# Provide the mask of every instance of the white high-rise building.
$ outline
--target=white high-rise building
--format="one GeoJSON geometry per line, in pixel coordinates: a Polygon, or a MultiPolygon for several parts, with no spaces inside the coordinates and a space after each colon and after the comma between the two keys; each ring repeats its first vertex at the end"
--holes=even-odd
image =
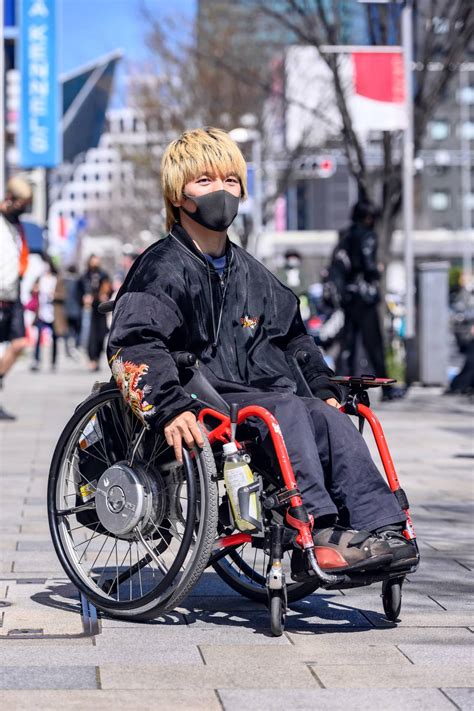
{"type": "Polygon", "coordinates": [[[115,237],[120,241],[136,243],[146,224],[141,224],[136,215],[143,211],[143,217],[152,221],[146,227],[155,233],[161,230],[161,199],[158,193],[157,181],[147,173],[141,178],[134,157],[140,154],[155,155],[158,162],[164,137],[150,127],[137,110],[125,108],[109,110],[107,114],[107,130],[102,134],[98,146],[78,155],[72,164],[65,164],[56,172],[50,189],[51,201],[48,220],[50,250],[70,258],[77,250],[78,234],[83,233],[115,237]],[[156,196],[156,209],[154,203],[153,196],[156,196]]]}

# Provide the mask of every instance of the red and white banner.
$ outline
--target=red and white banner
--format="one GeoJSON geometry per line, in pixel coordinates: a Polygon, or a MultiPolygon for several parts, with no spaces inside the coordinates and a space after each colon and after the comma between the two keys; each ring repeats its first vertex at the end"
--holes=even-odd
{"type": "MultiPolygon", "coordinates": [[[[392,131],[405,129],[407,124],[405,101],[405,84],[403,54],[399,47],[341,47],[327,47],[327,50],[337,55],[339,75],[355,130],[364,138],[369,131],[392,131]]],[[[314,47],[302,46],[288,47],[285,56],[285,86],[286,112],[285,117],[286,145],[291,150],[302,143],[313,146],[324,146],[327,142],[340,137],[342,129],[341,118],[334,91],[334,78],[325,60],[314,47]]]]}
{"type": "Polygon", "coordinates": [[[349,98],[350,109],[356,130],[364,132],[371,130],[393,131],[406,128],[405,86],[403,56],[400,51],[388,52],[362,51],[352,51],[351,56],[353,80],[353,94],[349,98]]]}

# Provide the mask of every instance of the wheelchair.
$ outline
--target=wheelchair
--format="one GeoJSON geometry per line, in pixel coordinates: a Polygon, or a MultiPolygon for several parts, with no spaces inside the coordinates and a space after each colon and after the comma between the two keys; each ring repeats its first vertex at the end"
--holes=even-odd
{"type": "MultiPolygon", "coordinates": [[[[163,437],[144,426],[113,382],[95,384],[93,392],[80,404],[62,432],[53,455],[48,482],[48,516],[53,545],[66,574],[84,596],[106,615],[131,620],[150,620],[174,609],[188,596],[206,568],[212,566],[220,578],[241,595],[269,606],[271,634],[279,637],[284,630],[287,605],[308,596],[317,589],[341,589],[381,582],[383,606],[387,619],[397,621],[401,607],[401,591],[406,574],[415,571],[419,561],[408,570],[392,574],[381,571],[346,574],[321,569],[315,556],[312,535],[313,520],[304,507],[277,420],[270,412],[261,406],[230,407],[205,378],[194,355],[184,352],[173,354],[184,389],[203,406],[197,418],[206,434],[204,448],[183,449],[183,461],[180,465],[163,437]],[[252,490],[259,496],[261,515],[251,531],[236,530],[223,480],[223,444],[235,440],[241,454],[249,461],[256,483],[252,490]],[[303,549],[308,558],[312,575],[303,582],[293,582],[289,576],[289,564],[296,545],[303,549]],[[269,462],[251,420],[258,417],[267,425],[277,457],[279,471],[269,462]]],[[[342,410],[359,419],[359,430],[368,422],[374,434],[389,486],[408,516],[404,536],[410,540],[416,539],[408,508],[408,500],[400,486],[381,426],[370,407],[368,390],[394,381],[363,376],[333,379],[348,391],[342,410]]],[[[300,368],[309,355],[301,351],[290,358],[300,394],[310,394],[300,368]]]]}

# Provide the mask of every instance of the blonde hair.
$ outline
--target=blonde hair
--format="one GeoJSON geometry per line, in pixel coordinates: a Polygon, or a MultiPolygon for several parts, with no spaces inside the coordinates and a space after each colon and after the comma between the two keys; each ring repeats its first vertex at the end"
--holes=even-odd
{"type": "Polygon", "coordinates": [[[247,198],[247,183],[246,162],[239,148],[226,132],[213,127],[206,127],[186,131],[177,139],[169,144],[164,153],[161,163],[161,181],[166,210],[167,227],[168,231],[176,221],[177,210],[173,203],[182,199],[184,187],[187,183],[205,173],[217,174],[223,176],[235,175],[239,180],[241,187],[241,198],[247,198]]]}

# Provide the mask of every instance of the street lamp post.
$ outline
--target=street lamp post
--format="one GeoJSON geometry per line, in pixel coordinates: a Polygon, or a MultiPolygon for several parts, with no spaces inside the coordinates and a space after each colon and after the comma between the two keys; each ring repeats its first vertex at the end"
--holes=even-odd
{"type": "Polygon", "coordinates": [[[416,379],[415,368],[415,300],[413,230],[414,226],[414,140],[413,117],[413,21],[411,0],[406,0],[402,12],[402,41],[404,61],[407,124],[403,134],[403,185],[402,189],[404,234],[405,232],[404,249],[405,277],[406,281],[405,296],[406,321],[405,328],[406,372],[407,385],[411,383],[416,379]]]}
{"type": "Polygon", "coordinates": [[[4,26],[4,0],[0,0],[0,35],[1,39],[0,68],[0,199],[3,200],[5,192],[5,111],[5,49],[4,26]]]}
{"type": "Polygon", "coordinates": [[[470,138],[467,131],[470,115],[467,93],[469,89],[469,78],[470,64],[465,65],[461,64],[459,68],[459,96],[461,127],[460,125],[461,148],[462,223],[463,233],[463,275],[464,287],[468,292],[472,287],[472,252],[471,239],[472,223],[471,212],[472,208],[471,201],[472,188],[471,183],[471,167],[470,138]]]}

